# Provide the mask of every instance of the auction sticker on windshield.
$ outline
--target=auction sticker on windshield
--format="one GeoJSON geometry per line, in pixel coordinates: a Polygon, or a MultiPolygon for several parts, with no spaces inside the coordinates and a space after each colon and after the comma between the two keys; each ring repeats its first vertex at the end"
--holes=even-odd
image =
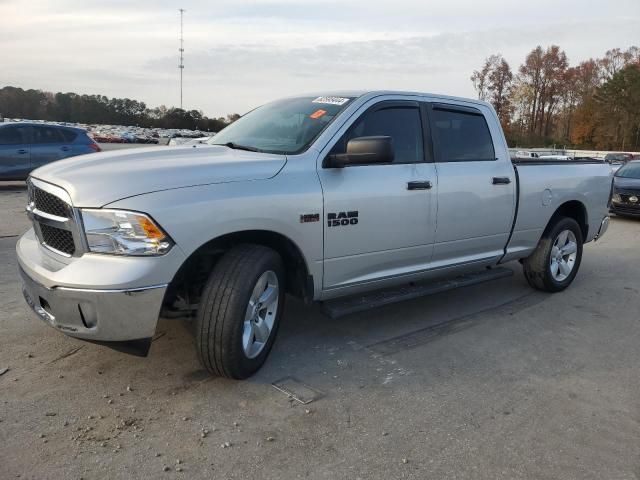
{"type": "Polygon", "coordinates": [[[349,98],[338,97],[328,96],[321,96],[312,101],[314,103],[318,103],[336,105],[341,106],[345,104],[349,101],[349,98]]]}
{"type": "Polygon", "coordinates": [[[327,113],[326,110],[320,109],[310,115],[310,118],[313,119],[317,119],[321,117],[327,113]]]}

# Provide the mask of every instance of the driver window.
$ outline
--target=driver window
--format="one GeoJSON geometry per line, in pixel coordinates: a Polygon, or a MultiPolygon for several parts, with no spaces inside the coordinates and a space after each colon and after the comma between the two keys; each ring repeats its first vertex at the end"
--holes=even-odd
{"type": "Polygon", "coordinates": [[[424,161],[422,126],[419,107],[395,107],[383,108],[368,112],[358,119],[335,145],[331,153],[346,153],[346,146],[349,140],[360,137],[375,136],[388,136],[392,138],[395,154],[394,163],[416,163],[424,161]]]}

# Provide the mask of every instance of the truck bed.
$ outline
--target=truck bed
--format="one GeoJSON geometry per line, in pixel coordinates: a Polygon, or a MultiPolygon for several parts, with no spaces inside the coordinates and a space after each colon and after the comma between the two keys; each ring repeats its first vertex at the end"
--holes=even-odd
{"type": "Polygon", "coordinates": [[[513,161],[518,187],[515,222],[503,262],[518,258],[534,249],[553,213],[562,205],[570,201],[578,201],[584,205],[588,230],[584,236],[585,243],[593,240],[599,228],[602,218],[608,214],[608,202],[611,191],[612,175],[610,166],[602,160],[584,157],[570,160],[518,159],[513,161]]]}

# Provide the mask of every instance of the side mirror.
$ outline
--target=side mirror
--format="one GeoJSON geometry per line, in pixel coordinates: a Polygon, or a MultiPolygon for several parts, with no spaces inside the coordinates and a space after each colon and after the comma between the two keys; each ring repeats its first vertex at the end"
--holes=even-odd
{"type": "Polygon", "coordinates": [[[345,154],[338,154],[330,155],[326,166],[336,168],[341,168],[348,165],[358,165],[373,164],[392,163],[394,159],[394,151],[392,138],[389,136],[372,136],[368,137],[360,137],[352,139],[348,142],[345,154]]]}

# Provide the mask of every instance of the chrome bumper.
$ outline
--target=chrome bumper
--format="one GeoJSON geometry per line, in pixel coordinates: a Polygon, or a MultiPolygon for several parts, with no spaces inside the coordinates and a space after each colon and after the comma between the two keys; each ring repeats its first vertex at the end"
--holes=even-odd
{"type": "Polygon", "coordinates": [[[97,290],[61,287],[47,288],[33,279],[20,267],[23,284],[23,296],[37,317],[56,329],[70,336],[92,341],[115,342],[150,339],[154,333],[167,285],[157,285],[144,288],[113,290],[97,290]]]}

